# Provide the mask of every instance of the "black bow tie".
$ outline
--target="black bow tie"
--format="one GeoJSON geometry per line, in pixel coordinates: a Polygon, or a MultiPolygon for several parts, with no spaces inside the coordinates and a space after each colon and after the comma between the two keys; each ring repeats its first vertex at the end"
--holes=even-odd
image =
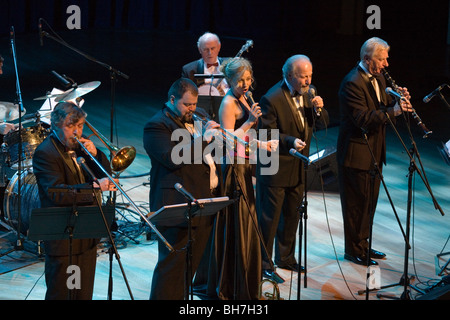
{"type": "Polygon", "coordinates": [[[292,97],[296,97],[301,96],[301,92],[300,94],[299,92],[295,90],[291,95],[292,97]]]}
{"type": "Polygon", "coordinates": [[[216,63],[208,64],[207,63],[207,68],[209,68],[213,66],[217,67],[219,65],[217,61],[216,63]]]}

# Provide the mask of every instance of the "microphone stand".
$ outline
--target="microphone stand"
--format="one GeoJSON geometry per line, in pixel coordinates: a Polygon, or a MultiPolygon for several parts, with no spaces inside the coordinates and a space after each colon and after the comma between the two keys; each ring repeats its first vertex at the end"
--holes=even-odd
{"type": "Polygon", "coordinates": [[[24,111],[19,78],[17,66],[17,61],[15,43],[15,33],[14,28],[15,27],[11,26],[10,33],[11,49],[14,63],[16,78],[16,88],[17,100],[19,107],[19,130],[18,153],[18,178],[17,201],[18,205],[17,222],[17,231],[16,229],[17,237],[16,242],[14,248],[5,253],[1,254],[0,257],[7,255],[12,252],[16,251],[20,251],[24,250],[23,239],[21,233],[21,225],[22,221],[21,217],[22,207],[21,198],[22,166],[22,136],[21,132],[22,128],[22,115],[24,111]]]}
{"type": "Polygon", "coordinates": [[[185,214],[185,218],[187,221],[188,229],[187,227],[188,235],[187,243],[185,248],[186,252],[185,265],[185,281],[184,294],[185,300],[189,300],[189,295],[191,300],[193,300],[193,285],[192,262],[192,241],[193,243],[192,234],[192,222],[193,214],[199,210],[203,208],[203,204],[199,204],[197,200],[192,197],[189,193],[183,192],[183,189],[177,188],[177,184],[175,184],[175,189],[185,197],[187,204],[187,208],[185,214]],[[192,203],[196,203],[193,208],[192,203]]]}
{"type": "Polygon", "coordinates": [[[442,94],[440,90],[439,93],[439,97],[444,104],[446,105],[449,110],[450,110],[450,105],[446,100],[444,96],[442,94]]]}
{"type": "Polygon", "coordinates": [[[371,175],[371,181],[369,194],[370,200],[369,206],[370,210],[369,231],[367,258],[366,264],[367,268],[366,289],[358,291],[358,294],[366,293],[366,300],[370,299],[369,298],[369,292],[382,289],[380,288],[392,287],[390,286],[381,287],[378,289],[369,289],[368,284],[370,277],[370,254],[372,247],[372,236],[373,222],[375,211],[375,205],[373,201],[374,186],[375,180],[375,175],[378,175],[383,186],[394,213],[403,236],[405,242],[405,246],[409,249],[410,248],[409,241],[409,237],[405,233],[396,210],[389,192],[384,180],[382,173],[369,142],[367,135],[367,131],[363,128],[361,128],[364,138],[369,150],[372,160],[374,168],[370,173],[371,175]]]}
{"type": "Polygon", "coordinates": [[[382,287],[385,288],[399,285],[403,285],[404,289],[403,293],[399,298],[378,294],[377,297],[384,297],[392,299],[407,300],[411,298],[409,293],[408,286],[419,292],[425,293],[410,285],[408,275],[409,249],[411,248],[409,244],[410,220],[411,216],[412,194],[412,177],[414,172],[417,172],[421,178],[433,201],[435,209],[439,210],[442,216],[444,216],[442,209],[435,198],[432,192],[429,184],[423,172],[418,167],[413,155],[416,155],[419,162],[423,168],[418,150],[407,121],[406,122],[409,134],[412,143],[412,147],[409,151],[392,121],[388,113],[384,112],[386,117],[410,159],[408,182],[407,214],[405,242],[404,272],[399,283],[382,287]]]}
{"type": "Polygon", "coordinates": [[[298,272],[297,289],[297,300],[301,299],[301,276],[302,254],[302,249],[303,245],[302,241],[304,236],[304,245],[305,249],[304,254],[305,263],[304,272],[304,287],[307,288],[307,223],[308,215],[307,211],[308,205],[307,195],[308,193],[307,178],[308,162],[304,161],[304,171],[305,175],[304,186],[304,196],[302,202],[298,208],[299,216],[299,230],[298,239],[299,243],[298,248],[298,267],[297,274],[298,272]],[[304,220],[304,225],[302,224],[304,220]]]}
{"type": "MultiPolygon", "coordinates": [[[[70,45],[66,42],[60,37],[55,37],[42,30],[40,36],[44,36],[53,40],[59,43],[69,49],[77,53],[87,59],[91,61],[100,65],[108,70],[110,75],[111,89],[111,105],[110,126],[111,130],[110,135],[111,133],[110,141],[113,142],[114,134],[114,127],[115,105],[115,96],[117,77],[119,76],[127,80],[130,79],[128,75],[120,71],[105,63],[100,61],[89,55],[77,49],[70,45]]],[[[44,21],[48,24],[44,19],[39,19],[44,21]]]]}

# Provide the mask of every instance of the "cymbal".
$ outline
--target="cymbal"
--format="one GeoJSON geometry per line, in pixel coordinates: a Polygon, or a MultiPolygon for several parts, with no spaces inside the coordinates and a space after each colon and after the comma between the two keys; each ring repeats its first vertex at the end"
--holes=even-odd
{"type": "Polygon", "coordinates": [[[59,95],[55,98],[55,101],[61,102],[62,101],[67,101],[74,100],[94,90],[98,87],[100,86],[101,82],[99,81],[92,81],[94,82],[90,82],[79,85],[75,88],[69,92],[65,92],[59,95]]]}
{"type": "Polygon", "coordinates": [[[73,89],[73,88],[61,93],[48,93],[44,96],[39,97],[32,99],[35,100],[45,100],[54,98],[62,95],[63,94],[67,94],[75,89],[73,89]]]}
{"type": "MultiPolygon", "coordinates": [[[[0,102],[0,122],[11,121],[19,118],[20,113],[19,112],[19,105],[17,104],[12,103],[8,102],[0,102]]],[[[25,107],[22,113],[22,116],[26,114],[26,112],[25,107]]]]}

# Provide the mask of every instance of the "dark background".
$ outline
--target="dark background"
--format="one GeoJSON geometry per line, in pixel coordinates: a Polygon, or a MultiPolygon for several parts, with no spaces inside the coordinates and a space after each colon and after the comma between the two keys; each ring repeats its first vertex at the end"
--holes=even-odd
{"type": "MultiPolygon", "coordinates": [[[[115,115],[115,123],[122,141],[130,133],[141,136],[143,124],[166,99],[168,89],[172,82],[180,76],[182,65],[200,57],[196,45],[197,38],[206,31],[216,32],[222,40],[221,56],[235,56],[248,38],[254,40],[254,47],[242,55],[252,61],[256,80],[254,96],[257,101],[281,76],[281,68],[285,60],[293,54],[302,53],[310,57],[314,66],[313,80],[331,115],[332,127],[338,124],[337,92],[342,78],[358,61],[360,47],[365,40],[373,36],[381,37],[390,44],[390,73],[398,85],[408,87],[415,109],[429,129],[434,130],[431,140],[438,144],[450,140],[449,119],[450,110],[437,97],[427,104],[422,103],[422,98],[443,83],[449,83],[449,1],[361,1],[353,0],[319,1],[300,0],[294,1],[178,0],[145,1],[141,0],[92,1],[58,0],[35,1],[0,1],[0,53],[5,58],[4,75],[0,79],[0,101],[12,101],[16,99],[16,77],[10,47],[10,30],[14,27],[19,80],[24,105],[28,114],[40,108],[42,101],[33,100],[55,87],[62,87],[50,71],[70,76],[80,84],[92,81],[101,81],[101,86],[85,97],[89,101],[85,106],[89,114],[100,117],[97,128],[109,132],[111,113],[115,115]],[[115,99],[111,98],[110,72],[104,67],[69,49],[49,38],[44,38],[44,46],[39,45],[38,18],[45,19],[43,30],[53,35],[50,27],[69,44],[80,51],[129,75],[129,80],[119,77],[115,87],[115,99]],[[81,8],[81,30],[70,30],[66,27],[67,7],[74,4],[81,8]],[[365,24],[370,15],[365,11],[370,4],[377,4],[381,10],[381,30],[369,30],[365,24]]],[[[413,121],[413,131],[420,138],[421,132],[413,121]]],[[[450,89],[446,88],[442,92],[447,99],[450,89]]]]}

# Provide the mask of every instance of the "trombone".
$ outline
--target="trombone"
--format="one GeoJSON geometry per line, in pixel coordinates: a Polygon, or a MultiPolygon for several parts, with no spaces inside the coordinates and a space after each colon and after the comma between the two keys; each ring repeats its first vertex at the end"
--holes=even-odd
{"type": "Polygon", "coordinates": [[[116,178],[133,162],[136,156],[136,149],[132,146],[126,146],[119,149],[117,146],[115,146],[109,141],[97,130],[86,120],[85,123],[89,129],[93,132],[94,135],[98,137],[101,141],[108,149],[112,153],[112,158],[110,164],[111,169],[115,172],[116,178]]]}
{"type": "MultiPolygon", "coordinates": [[[[165,244],[168,249],[172,252],[175,250],[173,248],[164,237],[157,229],[148,219],[125,192],[123,189],[103,167],[98,161],[87,149],[79,140],[76,136],[73,136],[74,140],[76,140],[81,147],[84,151],[95,163],[99,168],[106,176],[115,186],[129,202],[140,216],[155,232],[159,237],[165,244]]],[[[109,141],[107,145],[112,145],[109,141]]],[[[125,168],[121,170],[123,171],[125,169],[125,168]]],[[[117,157],[117,154],[114,156],[117,157]]],[[[117,162],[120,163],[120,161],[117,162]]]]}

